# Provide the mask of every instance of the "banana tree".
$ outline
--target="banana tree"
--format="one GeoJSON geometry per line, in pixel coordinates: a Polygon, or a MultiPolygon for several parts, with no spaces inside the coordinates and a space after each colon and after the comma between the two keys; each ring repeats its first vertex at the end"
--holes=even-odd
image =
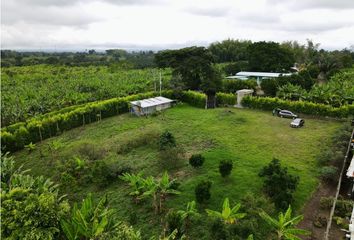
{"type": "Polygon", "coordinates": [[[292,217],[292,210],[290,204],[287,210],[284,215],[281,211],[279,214],[278,219],[275,219],[270,216],[265,212],[263,211],[259,214],[265,222],[266,221],[273,229],[273,230],[276,234],[278,240],[301,240],[301,238],[297,236],[300,235],[308,235],[311,233],[307,231],[302,229],[296,228],[296,226],[303,218],[303,216],[301,215],[294,217],[292,217]]]}
{"type": "Polygon", "coordinates": [[[196,202],[194,201],[190,201],[192,202],[188,202],[187,205],[186,210],[180,210],[176,212],[179,214],[180,214],[185,223],[185,228],[187,229],[189,225],[192,218],[200,216],[196,208],[196,202]]]}
{"type": "Polygon", "coordinates": [[[223,208],[221,212],[215,211],[214,210],[206,209],[206,211],[208,215],[209,216],[218,218],[224,221],[225,224],[233,224],[237,222],[237,220],[244,218],[246,215],[246,213],[240,213],[238,212],[241,206],[241,204],[240,203],[236,204],[233,208],[230,207],[229,200],[228,198],[225,198],[223,204],[223,208]]]}
{"type": "Polygon", "coordinates": [[[104,234],[112,233],[116,230],[118,225],[113,223],[113,218],[112,211],[107,208],[108,201],[106,195],[101,199],[97,205],[94,205],[91,193],[87,198],[83,200],[80,208],[76,203],[72,209],[72,213],[69,219],[61,219],[61,226],[65,235],[69,240],[84,239],[97,239],[104,234]]]}
{"type": "Polygon", "coordinates": [[[140,197],[143,192],[144,184],[144,179],[142,178],[142,174],[141,172],[137,174],[133,174],[125,173],[121,176],[119,178],[124,181],[129,183],[129,187],[130,185],[132,187],[132,191],[128,194],[134,197],[135,202],[137,202],[139,199],[139,195],[140,197]]]}
{"type": "Polygon", "coordinates": [[[162,204],[166,199],[167,195],[172,194],[177,195],[181,193],[173,188],[174,183],[175,185],[176,179],[170,179],[168,174],[167,171],[165,171],[162,177],[159,181],[158,183],[159,197],[159,207],[160,211],[162,208],[162,204]]]}

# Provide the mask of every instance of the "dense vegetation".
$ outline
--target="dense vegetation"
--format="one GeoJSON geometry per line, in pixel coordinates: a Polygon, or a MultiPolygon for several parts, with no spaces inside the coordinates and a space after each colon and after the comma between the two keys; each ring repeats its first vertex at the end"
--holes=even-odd
{"type": "MultiPolygon", "coordinates": [[[[163,228],[168,229],[165,224],[169,223],[171,230],[176,227],[191,239],[218,239],[222,235],[245,239],[252,233],[255,239],[262,239],[269,234],[271,230],[265,221],[259,216],[260,207],[273,218],[279,210],[275,210],[273,204],[263,196],[262,178],[257,173],[275,157],[281,160],[281,165],[288,168],[289,173],[300,178],[297,188],[293,194],[293,208],[299,211],[319,182],[315,173],[317,169],[317,157],[331,142],[330,136],[343,124],[329,120],[307,119],[306,128],[295,130],[288,127],[289,120],[274,117],[261,111],[242,109],[217,109],[208,111],[183,105],[168,110],[163,114],[146,118],[136,118],[126,114],[102,120],[93,124],[67,131],[59,136],[48,139],[30,149],[15,153],[17,167],[24,163],[24,169],[30,168],[35,176],[45,174],[61,185],[60,190],[62,194],[66,194],[71,206],[86,197],[89,192],[96,192],[93,196],[96,203],[107,194],[110,201],[110,209],[114,211],[117,221],[126,221],[140,231],[143,237],[148,238],[152,235],[159,236],[163,228]],[[179,147],[183,153],[178,160],[170,157],[167,159],[162,155],[160,146],[171,148],[179,147]],[[219,165],[222,160],[232,160],[233,168],[228,177],[224,178],[219,174],[219,165]],[[239,209],[220,221],[217,212],[221,213],[225,198],[229,199],[230,210],[240,205],[239,209]],[[201,154],[204,158],[204,164],[196,169],[188,164],[189,159],[192,154],[201,154]],[[205,184],[208,191],[202,191],[202,204],[197,203],[196,186],[205,180],[210,182],[205,184]],[[170,210],[184,213],[181,218],[173,214],[167,220],[170,210]],[[119,176],[136,175],[127,182],[121,181],[119,176]],[[186,217],[196,211],[201,217],[186,217]],[[196,200],[195,211],[192,204],[186,209],[187,204],[196,200]],[[214,214],[208,216],[204,209],[212,210],[214,214]],[[241,219],[236,218],[241,213],[247,214],[241,219]],[[179,161],[166,163],[173,159],[179,161]],[[320,140],[322,148],[317,146],[320,140]],[[163,174],[168,169],[168,176],[163,174]],[[252,128],[258,131],[248,131],[252,128]]],[[[73,228],[76,221],[74,214],[72,218],[66,218],[73,228]]],[[[74,210],[69,210],[68,215],[81,210],[81,204],[74,210]]]]}
{"type": "MultiPolygon", "coordinates": [[[[1,75],[2,85],[1,104],[1,117],[2,125],[8,125],[19,121],[23,121],[34,116],[63,108],[68,106],[133,94],[151,91],[159,87],[159,80],[158,71],[154,69],[139,70],[135,69],[130,70],[113,66],[107,67],[108,66],[75,67],[40,65],[35,66],[2,68],[1,75]]],[[[163,88],[165,88],[169,78],[169,69],[162,71],[163,88]]]]}

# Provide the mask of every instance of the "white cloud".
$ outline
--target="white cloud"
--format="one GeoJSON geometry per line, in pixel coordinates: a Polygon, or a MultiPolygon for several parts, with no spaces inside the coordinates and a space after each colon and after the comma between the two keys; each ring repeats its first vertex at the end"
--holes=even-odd
{"type": "Polygon", "coordinates": [[[297,40],[304,43],[309,38],[321,43],[321,47],[341,49],[354,44],[354,19],[349,17],[354,15],[354,6],[346,1],[337,0],[338,4],[333,8],[331,1],[308,1],[252,0],[244,1],[222,0],[217,1],[197,0],[193,1],[183,0],[176,1],[158,0],[143,1],[139,0],[85,0],[58,0],[54,1],[40,0],[4,0],[2,6],[1,40],[3,48],[26,49],[51,48],[74,48],[78,49],[119,47],[126,48],[144,48],[161,49],[169,47],[180,47],[194,45],[206,45],[211,42],[230,38],[249,39],[255,41],[267,40],[272,41],[297,40]]]}

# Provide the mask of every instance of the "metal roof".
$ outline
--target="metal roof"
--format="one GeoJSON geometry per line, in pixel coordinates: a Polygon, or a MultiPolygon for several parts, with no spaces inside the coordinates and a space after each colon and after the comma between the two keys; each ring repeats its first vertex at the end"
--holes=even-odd
{"type": "Polygon", "coordinates": [[[347,174],[346,172],[347,177],[349,177],[354,178],[354,155],[349,166],[347,170],[347,174]]]}
{"type": "Polygon", "coordinates": [[[293,74],[289,73],[279,73],[263,72],[250,72],[242,71],[240,72],[238,72],[235,76],[253,77],[272,77],[289,76],[293,74]]]}
{"type": "Polygon", "coordinates": [[[160,96],[159,97],[151,98],[140,100],[129,102],[133,105],[139,106],[143,108],[151,107],[153,106],[157,106],[159,105],[173,102],[173,100],[160,96]]]}

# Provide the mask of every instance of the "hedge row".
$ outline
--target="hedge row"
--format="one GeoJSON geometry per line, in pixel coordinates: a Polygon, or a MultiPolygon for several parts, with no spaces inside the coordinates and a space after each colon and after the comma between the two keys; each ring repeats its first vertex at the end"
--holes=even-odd
{"type": "MultiPolygon", "coordinates": [[[[29,119],[28,121],[14,124],[6,127],[1,130],[1,144],[3,150],[13,152],[24,148],[25,145],[31,143],[35,143],[50,137],[55,136],[64,131],[68,130],[109,117],[123,113],[129,112],[129,102],[134,100],[153,97],[159,95],[156,93],[145,93],[119,98],[115,98],[107,100],[89,103],[73,107],[69,107],[69,110],[64,109],[56,114],[49,114],[36,118],[29,119]]],[[[162,95],[169,97],[173,96],[172,91],[164,91],[162,95]]]]}
{"type": "MultiPolygon", "coordinates": [[[[1,129],[1,142],[2,150],[13,152],[24,148],[24,146],[30,143],[35,143],[40,141],[60,134],[65,131],[94,122],[101,120],[101,119],[128,112],[129,110],[129,102],[134,100],[148,98],[157,96],[160,94],[153,92],[149,93],[139,94],[125,97],[117,98],[68,107],[57,111],[46,114],[30,119],[25,122],[20,122],[1,129]]],[[[204,108],[206,99],[205,94],[192,91],[172,92],[174,91],[163,91],[162,95],[169,98],[176,99],[196,107],[204,108]]]]}
{"type": "Polygon", "coordinates": [[[230,106],[236,105],[236,96],[235,94],[227,93],[220,93],[222,92],[218,93],[217,92],[216,97],[218,106],[230,106]]]}
{"type": "Polygon", "coordinates": [[[286,109],[298,113],[302,113],[311,115],[332,117],[337,118],[346,118],[354,116],[354,105],[346,105],[341,107],[335,108],[329,105],[315,103],[303,101],[295,101],[283,100],[278,98],[264,97],[254,97],[248,96],[242,99],[242,104],[243,106],[256,109],[268,110],[272,110],[276,108],[286,109]]]}

